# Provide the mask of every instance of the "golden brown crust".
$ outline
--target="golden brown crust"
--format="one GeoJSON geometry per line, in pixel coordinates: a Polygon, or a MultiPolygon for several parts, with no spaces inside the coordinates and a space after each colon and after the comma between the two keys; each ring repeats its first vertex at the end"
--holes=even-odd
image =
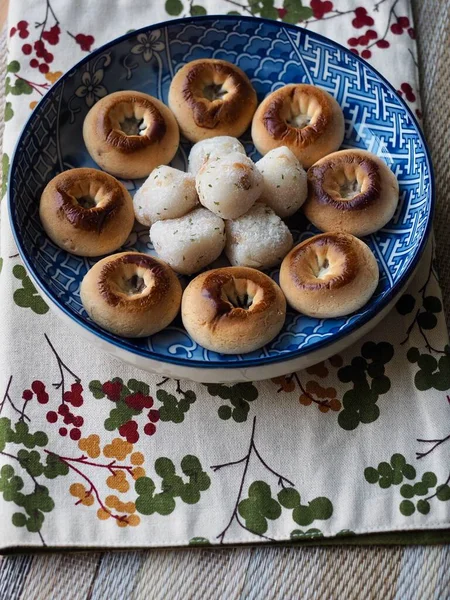
{"type": "Polygon", "coordinates": [[[299,288],[309,290],[329,290],[338,289],[350,283],[357,276],[359,263],[352,240],[349,236],[337,233],[326,233],[309,238],[294,248],[287,257],[287,265],[290,270],[293,282],[299,288]],[[321,266],[318,260],[318,251],[333,251],[335,260],[339,256],[339,269],[337,273],[329,277],[321,279],[317,276],[321,266]]]}
{"type": "Polygon", "coordinates": [[[377,262],[369,247],[357,238],[349,234],[338,232],[329,232],[312,237],[293,248],[283,261],[280,271],[280,285],[288,302],[295,310],[308,316],[320,318],[332,318],[345,316],[361,308],[369,299],[377,287],[379,275],[377,262]]]}
{"type": "Polygon", "coordinates": [[[137,150],[145,148],[162,140],[167,130],[166,123],[161,112],[154,101],[150,97],[146,98],[135,95],[131,92],[126,92],[116,97],[102,107],[97,114],[97,131],[102,131],[104,141],[125,154],[134,152],[137,150]],[[128,135],[118,127],[112,115],[114,109],[119,108],[121,104],[130,104],[141,109],[145,118],[149,124],[145,130],[141,135],[128,135]]]}
{"type": "Polygon", "coordinates": [[[53,190],[55,206],[62,219],[66,219],[74,228],[101,233],[112,219],[116,217],[125,203],[122,186],[117,181],[100,171],[88,169],[77,169],[64,172],[55,179],[53,190]],[[103,200],[101,204],[91,208],[85,208],[78,203],[76,193],[74,189],[80,182],[84,183],[89,182],[103,188],[103,200]]]}
{"type": "Polygon", "coordinates": [[[286,145],[295,155],[306,169],[320,158],[337,149],[343,141],[344,133],[344,119],[342,110],[334,98],[324,90],[318,87],[306,84],[289,84],[269,94],[259,106],[255,113],[252,124],[252,137],[257,150],[263,155],[275,148],[286,145]]]}
{"type": "Polygon", "coordinates": [[[307,174],[311,192],[320,204],[328,204],[339,210],[360,210],[374,203],[379,199],[381,190],[381,179],[377,163],[371,157],[348,153],[338,156],[336,152],[334,157],[323,160],[320,164],[311,166],[307,174]],[[336,179],[336,171],[344,172],[347,166],[353,167],[355,178],[363,183],[360,192],[347,199],[341,197],[336,179]]]}
{"type": "Polygon", "coordinates": [[[80,168],[62,172],[48,183],[41,196],[39,212],[42,224],[47,234],[57,245],[71,253],[83,256],[98,256],[112,252],[125,242],[134,224],[134,213],[131,196],[122,184],[110,175],[96,169],[80,168]],[[84,207],[83,201],[89,199],[92,206],[84,207]]]}
{"type": "Polygon", "coordinates": [[[384,161],[377,156],[361,149],[348,149],[329,154],[310,167],[308,171],[308,197],[302,208],[307,218],[321,231],[343,231],[359,237],[368,235],[382,228],[393,216],[398,203],[399,195],[398,183],[395,176],[384,161]]]}
{"type": "Polygon", "coordinates": [[[251,352],[270,342],[280,332],[285,319],[286,301],[280,288],[271,278],[257,270],[246,267],[227,267],[203,273],[190,282],[184,293],[182,301],[182,316],[184,325],[192,338],[207,349],[226,354],[251,352]]]}
{"type": "Polygon", "coordinates": [[[201,290],[202,296],[209,299],[213,305],[216,317],[219,318],[225,315],[229,318],[242,320],[243,321],[250,319],[256,314],[262,313],[272,306],[276,299],[276,295],[271,280],[268,281],[267,277],[260,272],[253,269],[224,268],[213,271],[205,277],[201,290]],[[231,301],[224,296],[223,291],[226,284],[231,283],[236,279],[246,279],[251,281],[262,291],[261,298],[257,303],[252,303],[248,309],[234,306],[231,301]]]}
{"type": "Polygon", "coordinates": [[[84,277],[80,291],[81,300],[86,311],[94,322],[112,333],[127,337],[144,337],[158,332],[170,324],[179,311],[182,293],[181,286],[175,274],[166,263],[153,257],[135,252],[125,252],[106,257],[95,264],[84,277]]]}
{"type": "Polygon", "coordinates": [[[272,94],[262,117],[264,125],[271,136],[289,146],[293,144],[300,148],[304,148],[314,143],[323,135],[332,124],[332,112],[328,96],[319,88],[310,85],[302,84],[303,85],[281,88],[272,94]],[[299,105],[301,95],[307,95],[316,101],[315,114],[308,125],[302,128],[293,127],[286,122],[284,113],[289,110],[290,105],[299,105]]]}
{"type": "Polygon", "coordinates": [[[242,105],[254,100],[255,92],[249,81],[240,70],[233,65],[220,61],[205,60],[188,66],[182,87],[182,97],[192,110],[194,121],[200,127],[211,129],[215,128],[219,123],[223,126],[232,124],[236,118],[236,114],[241,111],[242,105]],[[202,83],[209,80],[220,83],[229,89],[226,99],[210,101],[203,94],[202,83]]]}
{"type": "Polygon", "coordinates": [[[148,255],[140,254],[126,253],[108,261],[102,268],[98,277],[98,287],[100,295],[104,298],[105,302],[112,306],[116,306],[127,307],[127,310],[135,312],[142,312],[161,302],[168,292],[173,278],[171,277],[172,273],[168,266],[148,255]],[[138,269],[142,269],[150,273],[155,283],[151,287],[146,286],[143,292],[132,296],[126,295],[117,291],[117,286],[112,286],[111,283],[117,276],[121,269],[125,265],[132,265],[138,269]]]}
{"type": "Polygon", "coordinates": [[[250,123],[257,105],[257,98],[256,93],[250,81],[244,72],[236,66],[226,61],[214,59],[200,59],[188,63],[177,72],[172,81],[169,92],[169,105],[176,117],[183,134],[191,141],[196,142],[207,138],[226,135],[238,137],[245,131],[250,123]]]}
{"type": "Polygon", "coordinates": [[[116,176],[126,178],[139,178],[147,176],[156,166],[169,163],[177,151],[179,140],[179,129],[175,118],[169,108],[156,98],[137,91],[123,91],[110,94],[101,99],[90,109],[83,123],[83,136],[88,152],[101,168],[116,176]],[[135,133],[139,123],[139,134],[135,133]],[[133,119],[131,129],[129,119],[133,119]]]}

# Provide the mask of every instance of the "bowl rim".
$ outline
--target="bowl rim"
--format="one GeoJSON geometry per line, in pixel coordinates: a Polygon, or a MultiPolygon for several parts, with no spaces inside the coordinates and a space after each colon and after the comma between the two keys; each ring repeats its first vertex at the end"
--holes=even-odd
{"type": "Polygon", "coordinates": [[[67,70],[50,88],[40,100],[26,121],[18,137],[12,154],[7,185],[7,200],[10,224],[14,240],[21,258],[32,278],[45,297],[55,305],[69,318],[105,343],[119,348],[129,354],[166,363],[187,367],[206,369],[241,369],[268,365],[293,359],[325,347],[349,335],[372,319],[390,303],[415,269],[423,253],[432,228],[435,205],[435,181],[430,153],[422,130],[415,116],[403,99],[399,97],[393,85],[368,62],[341,44],[323,35],[299,26],[275,20],[243,15],[228,15],[212,14],[210,15],[192,16],[162,21],[128,32],[95,49],[67,70]],[[94,324],[82,321],[80,316],[58,298],[46,285],[45,281],[34,268],[33,264],[22,244],[22,237],[14,218],[14,191],[13,176],[16,170],[20,146],[38,108],[77,70],[108,49],[140,34],[174,25],[209,22],[214,20],[251,22],[255,25],[264,23],[308,35],[343,52],[354,60],[361,63],[393,93],[410,118],[423,145],[430,178],[429,210],[426,228],[413,260],[401,277],[377,305],[375,310],[369,310],[358,320],[348,325],[345,329],[314,343],[313,348],[303,347],[285,354],[276,354],[252,359],[240,358],[234,361],[221,361],[216,359],[211,361],[193,360],[175,356],[162,356],[151,350],[146,350],[130,346],[126,338],[119,338],[101,329],[94,324]]]}

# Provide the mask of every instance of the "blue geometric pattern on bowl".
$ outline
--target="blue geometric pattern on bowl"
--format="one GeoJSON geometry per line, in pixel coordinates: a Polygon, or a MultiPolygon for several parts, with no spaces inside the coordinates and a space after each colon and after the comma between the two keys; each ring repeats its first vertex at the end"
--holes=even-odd
{"type": "MultiPolygon", "coordinates": [[[[229,16],[184,19],[146,28],[123,37],[93,53],[57,82],[34,111],[20,138],[11,171],[9,188],[13,229],[23,258],[42,288],[72,318],[109,342],[148,357],[189,365],[242,367],[292,358],[340,338],[369,320],[383,308],[410,276],[422,252],[431,221],[434,191],[430,162],[422,136],[412,115],[388,83],[367,64],[342,47],[312,32],[272,21],[229,16]],[[346,122],[344,147],[364,148],[381,156],[397,176],[400,186],[400,203],[394,218],[384,229],[366,239],[376,256],[380,269],[380,283],[373,298],[362,310],[346,318],[324,320],[308,318],[289,310],[283,331],[271,344],[251,354],[225,356],[208,351],[196,344],[185,332],[179,317],[171,327],[147,339],[127,340],[104,332],[88,319],[80,301],[79,288],[83,276],[95,261],[70,255],[53,244],[43,232],[38,215],[39,197],[46,183],[60,171],[73,167],[96,166],[87,153],[82,138],[82,121],[94,102],[108,93],[128,89],[141,90],[167,102],[169,86],[174,73],[189,61],[205,57],[225,59],[237,65],[248,74],[261,100],[270,92],[288,83],[312,83],[329,91],[343,108],[346,122]]],[[[138,225],[124,248],[154,253],[146,230],[138,225]]],[[[316,233],[300,214],[289,220],[296,242],[316,233]]],[[[184,139],[171,165],[185,170],[190,146],[184,139]]],[[[248,131],[242,138],[250,157],[258,159],[248,131]]],[[[132,194],[143,181],[124,181],[132,194]]],[[[269,272],[277,280],[278,270],[269,272]]]]}

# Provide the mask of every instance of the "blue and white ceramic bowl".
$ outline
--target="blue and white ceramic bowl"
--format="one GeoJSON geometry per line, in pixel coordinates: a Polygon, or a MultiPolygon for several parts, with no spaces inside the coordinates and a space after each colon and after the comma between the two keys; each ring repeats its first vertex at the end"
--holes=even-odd
{"type": "MultiPolygon", "coordinates": [[[[20,253],[35,283],[51,306],[74,328],[111,353],[141,368],[167,375],[207,382],[263,379],[287,373],[324,359],[347,346],[369,330],[389,311],[415,271],[430,230],[434,192],[431,164],[423,137],[413,116],[388,83],[366,63],[344,48],[317,34],[278,22],[237,16],[222,16],[181,19],[148,27],[126,35],[95,51],[59,80],[37,106],[20,137],[12,163],[9,184],[10,212],[13,230],[20,253]],[[217,58],[233,62],[246,72],[257,91],[259,100],[283,85],[294,82],[319,85],[335,97],[344,110],[346,125],[344,147],[364,148],[381,156],[397,176],[400,184],[400,203],[394,218],[384,229],[366,239],[380,264],[380,283],[373,298],[363,309],[345,318],[324,320],[308,318],[289,310],[283,330],[271,344],[251,354],[225,356],[203,349],[188,336],[179,318],[169,328],[149,338],[133,340],[117,337],[102,330],[88,318],[81,304],[79,292],[81,280],[94,261],[71,255],[55,246],[45,235],[38,216],[39,198],[46,183],[59,172],[75,167],[95,167],[85,148],[82,136],[83,120],[93,103],[108,93],[129,89],[144,91],[166,102],[173,74],[188,62],[200,58],[217,58]]],[[[125,248],[154,253],[146,231],[136,226],[125,248]]],[[[300,215],[290,223],[296,242],[301,241],[315,232],[300,215]]],[[[183,140],[172,165],[185,170],[190,144],[183,140]]],[[[249,155],[256,161],[258,157],[248,132],[242,139],[249,155]]],[[[142,181],[124,181],[133,194],[142,181]]],[[[269,273],[277,280],[278,270],[269,273]]]]}

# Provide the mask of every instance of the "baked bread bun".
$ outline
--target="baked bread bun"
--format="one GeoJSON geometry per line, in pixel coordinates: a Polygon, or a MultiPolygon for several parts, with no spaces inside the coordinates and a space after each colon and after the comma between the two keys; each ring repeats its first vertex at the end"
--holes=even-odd
{"type": "Polygon", "coordinates": [[[64,250],[76,255],[94,257],[110,253],[116,250],[127,240],[134,223],[134,214],[131,196],[122,184],[113,177],[99,170],[87,168],[78,168],[62,172],[49,182],[41,195],[39,213],[44,230],[53,242],[64,250]]]}
{"type": "Polygon", "coordinates": [[[235,151],[214,161],[209,161],[204,164],[196,176],[196,188],[201,204],[222,218],[227,219],[235,219],[247,212],[261,194],[262,188],[262,176],[250,158],[235,151]]]}
{"type": "Polygon", "coordinates": [[[188,173],[173,168],[169,166],[160,166],[153,170],[147,179],[134,195],[133,203],[136,219],[142,224],[148,226],[157,221],[161,220],[177,218],[184,215],[194,208],[198,201],[194,177],[188,173]]]}
{"type": "Polygon", "coordinates": [[[144,337],[158,332],[170,324],[179,311],[182,292],[181,286],[175,274],[166,263],[151,256],[135,252],[125,252],[106,257],[95,264],[85,276],[81,284],[80,295],[84,308],[93,321],[111,333],[126,337],[144,337]]]}
{"type": "Polygon", "coordinates": [[[234,220],[225,221],[226,241],[225,252],[231,264],[259,269],[269,269],[279,264],[292,247],[293,243],[292,235],[288,227],[275,213],[271,208],[260,202],[256,202],[247,213],[234,220]]]}
{"type": "Polygon", "coordinates": [[[169,163],[177,151],[179,143],[179,129],[174,116],[167,106],[152,96],[136,91],[123,91],[110,94],[99,100],[88,112],[83,125],[83,136],[88,151],[94,161],[104,170],[118,177],[132,179],[146,177],[156,166],[169,163]]]}
{"type": "Polygon", "coordinates": [[[337,230],[347,232],[359,237],[367,235],[381,229],[394,215],[399,199],[399,189],[397,179],[385,162],[375,155],[363,150],[352,149],[335,152],[325,157],[313,165],[308,171],[309,194],[303,208],[306,217],[319,229],[323,231],[337,230]]]}
{"type": "Polygon", "coordinates": [[[189,154],[188,165],[188,172],[195,176],[198,172],[205,162],[218,159],[227,154],[238,152],[246,156],[245,148],[237,138],[228,136],[218,136],[200,141],[193,145],[189,154]]]}
{"type": "Polygon", "coordinates": [[[252,122],[252,136],[255,146],[260,153],[264,155],[273,149],[282,146],[287,146],[295,155],[303,166],[307,168],[324,156],[338,149],[342,143],[344,136],[344,116],[341,108],[335,99],[327,92],[319,87],[306,84],[289,84],[273,92],[266,97],[257,109],[252,122]]]}
{"type": "Polygon", "coordinates": [[[200,270],[218,258],[225,246],[224,220],[204,208],[197,208],[183,217],[155,222],[150,229],[150,239],[158,255],[172,267],[176,272],[186,275],[190,275],[200,270]]]}
{"type": "Polygon", "coordinates": [[[345,316],[363,307],[374,293],[379,281],[379,269],[374,255],[366,244],[350,234],[335,232],[318,234],[306,240],[292,249],[282,262],[280,273],[280,285],[290,306],[304,315],[319,318],[332,318],[345,316]]]}
{"type": "Polygon", "coordinates": [[[246,74],[236,66],[224,60],[210,59],[199,59],[188,63],[179,70],[174,77],[170,86],[168,103],[176,118],[182,132],[187,139],[194,142],[217,136],[229,136],[238,137],[244,133],[251,121],[257,105],[257,98],[256,93],[246,74]]]}
{"type": "Polygon", "coordinates": [[[278,285],[268,276],[254,269],[241,267],[225,267],[204,272],[191,281],[184,292],[182,300],[182,317],[184,325],[191,338],[207,349],[224,354],[245,353],[254,351],[268,343],[279,333],[285,321],[286,305],[285,298],[278,285]]]}
{"type": "Polygon", "coordinates": [[[256,167],[262,175],[263,179],[262,193],[260,197],[260,201],[271,207],[279,217],[286,218],[294,214],[302,205],[306,199],[307,195],[307,178],[306,173],[302,166],[294,154],[285,145],[270,151],[261,159],[256,163],[256,167]]]}

